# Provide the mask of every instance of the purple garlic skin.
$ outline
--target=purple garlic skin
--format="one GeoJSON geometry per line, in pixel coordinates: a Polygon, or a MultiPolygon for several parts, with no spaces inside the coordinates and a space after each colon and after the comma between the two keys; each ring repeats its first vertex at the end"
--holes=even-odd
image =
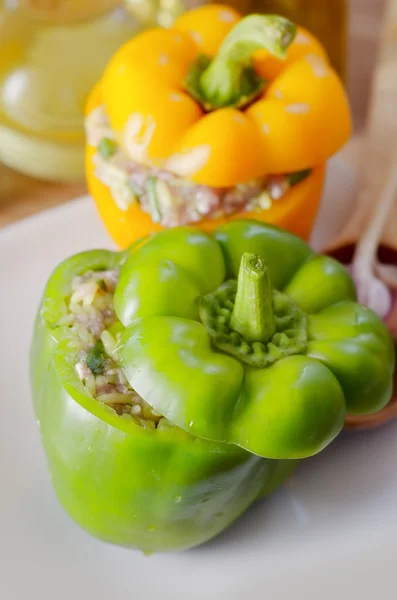
{"type": "Polygon", "coordinates": [[[391,312],[393,305],[393,293],[386,283],[372,273],[371,269],[365,268],[360,268],[359,264],[353,263],[349,268],[356,286],[357,291],[358,301],[362,304],[373,310],[385,321],[391,312]]]}

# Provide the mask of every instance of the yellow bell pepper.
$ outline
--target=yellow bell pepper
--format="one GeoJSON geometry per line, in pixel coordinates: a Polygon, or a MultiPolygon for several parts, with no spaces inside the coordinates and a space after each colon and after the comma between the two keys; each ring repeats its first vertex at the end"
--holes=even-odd
{"type": "MultiPolygon", "coordinates": [[[[220,5],[208,5],[183,14],[169,30],[157,28],[144,32],[123,46],[114,56],[88,100],[87,117],[98,107],[104,107],[116,140],[135,163],[162,169],[200,185],[225,189],[270,175],[283,175],[311,169],[310,174],[264,210],[239,210],[232,214],[203,219],[196,224],[206,231],[212,231],[225,221],[233,219],[254,218],[283,227],[305,238],[309,236],[322,194],[325,162],[348,140],[351,128],[349,107],[341,81],[328,62],[325,50],[309,32],[280,17],[252,15],[243,19],[234,9],[220,5]],[[272,30],[269,37],[266,27],[272,30]]],[[[110,234],[119,246],[126,247],[135,239],[163,228],[137,202],[123,209],[116,204],[109,187],[98,179],[95,168],[96,145],[87,142],[86,170],[88,185],[110,234]]]]}

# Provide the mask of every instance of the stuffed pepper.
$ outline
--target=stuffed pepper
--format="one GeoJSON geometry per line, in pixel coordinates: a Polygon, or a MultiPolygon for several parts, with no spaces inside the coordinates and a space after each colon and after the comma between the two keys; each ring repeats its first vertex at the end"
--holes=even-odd
{"type": "Polygon", "coordinates": [[[194,223],[210,233],[223,223],[233,219],[252,218],[278,225],[304,238],[309,236],[322,194],[325,163],[348,139],[351,126],[348,102],[341,82],[329,63],[323,47],[310,33],[281,17],[273,15],[251,15],[242,19],[234,9],[220,5],[209,5],[191,11],[180,17],[171,29],[151,29],[139,35],[116,52],[89,98],[86,118],[87,146],[86,171],[89,188],[105,224],[116,243],[124,248],[140,237],[170,227],[194,223]]]}
{"type": "Polygon", "coordinates": [[[53,484],[62,505],[79,525],[101,539],[149,552],[183,549],[200,544],[222,531],[257,499],[273,491],[290,475],[300,459],[314,455],[327,446],[342,430],[346,412],[360,414],[379,411],[390,399],[394,358],[392,341],[383,323],[372,311],[356,303],[354,286],[347,270],[332,258],[317,255],[299,238],[272,226],[246,220],[222,225],[213,236],[192,227],[178,227],[160,232],[120,253],[101,250],[81,253],[60,264],[49,279],[37,316],[31,354],[31,368],[34,405],[53,484]]]}

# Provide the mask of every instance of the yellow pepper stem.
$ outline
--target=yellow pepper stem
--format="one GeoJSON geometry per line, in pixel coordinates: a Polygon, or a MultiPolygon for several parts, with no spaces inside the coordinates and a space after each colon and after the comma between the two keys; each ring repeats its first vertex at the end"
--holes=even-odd
{"type": "Polygon", "coordinates": [[[230,321],[231,329],[238,332],[249,342],[257,341],[266,342],[276,333],[276,327],[273,306],[273,294],[269,276],[268,268],[264,260],[258,256],[250,253],[245,253],[242,257],[238,277],[236,298],[230,321]]]}
{"type": "Polygon", "coordinates": [[[249,15],[237,23],[224,40],[216,56],[200,75],[199,84],[201,95],[206,103],[213,108],[219,108],[225,106],[241,106],[250,101],[257,89],[263,87],[264,81],[255,73],[252,63],[253,54],[258,50],[266,50],[281,59],[285,59],[287,51],[296,34],[296,25],[284,17],[273,15],[249,15]]]}

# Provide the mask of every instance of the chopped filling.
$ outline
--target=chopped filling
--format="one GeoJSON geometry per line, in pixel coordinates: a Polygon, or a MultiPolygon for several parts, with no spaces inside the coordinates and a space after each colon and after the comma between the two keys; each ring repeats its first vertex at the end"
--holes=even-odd
{"type": "Polygon", "coordinates": [[[67,313],[58,324],[70,327],[78,346],[78,361],[75,366],[76,373],[82,383],[96,400],[108,407],[123,418],[134,422],[143,428],[156,429],[163,417],[149,406],[130,386],[119,363],[116,350],[120,333],[123,327],[116,317],[113,307],[113,297],[119,274],[118,270],[108,270],[104,271],[87,271],[84,275],[75,277],[72,281],[70,294],[66,299],[67,313]]]}
{"type": "Polygon", "coordinates": [[[98,179],[109,188],[115,202],[120,209],[126,210],[135,203],[139,203],[142,210],[150,214],[153,221],[169,227],[197,222],[204,218],[214,218],[242,211],[258,211],[270,209],[273,203],[283,198],[290,188],[300,182],[310,174],[310,170],[284,175],[270,175],[257,180],[243,183],[231,188],[218,188],[196,184],[188,179],[180,177],[167,170],[132,160],[116,139],[103,105],[94,110],[86,120],[86,127],[89,143],[97,149],[94,159],[98,179]]]}

